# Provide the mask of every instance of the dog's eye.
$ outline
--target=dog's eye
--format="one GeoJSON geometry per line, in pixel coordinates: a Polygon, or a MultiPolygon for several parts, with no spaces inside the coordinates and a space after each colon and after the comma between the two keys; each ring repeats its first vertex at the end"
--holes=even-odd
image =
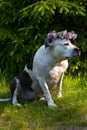
{"type": "Polygon", "coordinates": [[[68,43],[64,43],[65,46],[68,46],[70,44],[68,43]]]}

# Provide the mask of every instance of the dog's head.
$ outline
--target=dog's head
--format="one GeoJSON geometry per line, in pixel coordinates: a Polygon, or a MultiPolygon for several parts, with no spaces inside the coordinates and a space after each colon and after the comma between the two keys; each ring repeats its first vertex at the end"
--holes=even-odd
{"type": "Polygon", "coordinates": [[[80,56],[80,52],[81,53],[79,48],[74,45],[75,39],[77,38],[77,34],[73,31],[69,32],[68,33],[66,29],[65,31],[59,32],[52,31],[51,33],[48,33],[47,38],[45,41],[45,45],[46,49],[48,46],[51,52],[56,58],[60,58],[61,60],[66,59],[73,57],[80,56]]]}

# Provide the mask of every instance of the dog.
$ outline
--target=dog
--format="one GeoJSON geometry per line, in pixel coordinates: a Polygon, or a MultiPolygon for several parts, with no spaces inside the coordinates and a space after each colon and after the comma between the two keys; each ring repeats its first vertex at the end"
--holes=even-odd
{"type": "Polygon", "coordinates": [[[57,107],[52,98],[50,93],[50,89],[55,85],[57,86],[57,92],[56,90],[57,96],[58,97],[62,97],[62,92],[61,94],[62,86],[62,82],[64,75],[64,73],[68,67],[68,59],[71,59],[69,58],[80,56],[81,52],[79,48],[78,47],[74,45],[75,39],[77,38],[77,34],[74,31],[68,32],[65,30],[60,32],[53,31],[49,33],[48,34],[44,44],[38,49],[34,56],[33,61],[32,70],[27,67],[29,66],[26,65],[22,73],[14,78],[11,83],[10,88],[12,95],[12,104],[15,106],[20,105],[18,102],[18,98],[22,98],[25,100],[34,100],[35,98],[44,99],[46,100],[48,107],[57,107]]]}
{"type": "Polygon", "coordinates": [[[74,44],[76,37],[77,39],[77,33],[76,35],[74,31],[68,32],[65,30],[60,32],[53,31],[47,35],[47,37],[45,41],[45,44],[40,47],[37,51],[34,57],[33,64],[33,70],[32,70],[35,76],[35,80],[34,78],[32,88],[34,89],[41,88],[45,96],[47,103],[49,107],[56,107],[56,105],[53,100],[50,93],[49,89],[50,89],[55,85],[57,85],[57,97],[62,97],[62,92],[61,94],[62,86],[62,82],[65,70],[68,68],[68,59],[69,59],[73,57],[80,56],[81,52],[79,48],[72,44],[73,42],[74,44]]]}

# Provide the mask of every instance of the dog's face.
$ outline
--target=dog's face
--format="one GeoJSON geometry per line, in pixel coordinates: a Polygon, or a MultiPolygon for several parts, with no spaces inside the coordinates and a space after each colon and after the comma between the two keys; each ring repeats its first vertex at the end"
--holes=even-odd
{"type": "Polygon", "coordinates": [[[57,58],[57,57],[61,59],[62,61],[62,59],[66,59],[78,56],[80,56],[80,49],[74,45],[72,44],[70,40],[62,39],[56,39],[52,41],[51,48],[55,57],[57,58]]]}
{"type": "Polygon", "coordinates": [[[66,31],[68,30],[63,30],[65,31],[57,32],[53,31],[50,33],[48,33],[47,38],[45,41],[45,47],[49,47],[51,52],[54,56],[56,58],[60,60],[62,60],[78,56],[80,56],[80,49],[73,44],[73,43],[77,37],[77,35],[74,31],[68,32],[66,31]]]}

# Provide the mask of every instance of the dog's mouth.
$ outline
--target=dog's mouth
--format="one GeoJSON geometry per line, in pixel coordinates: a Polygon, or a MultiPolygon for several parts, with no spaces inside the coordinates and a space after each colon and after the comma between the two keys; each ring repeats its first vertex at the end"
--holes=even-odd
{"type": "Polygon", "coordinates": [[[74,55],[70,57],[65,57],[65,59],[71,59],[69,58],[79,57],[81,55],[74,55]]]}
{"type": "Polygon", "coordinates": [[[78,57],[82,54],[81,53],[80,49],[76,48],[75,48],[71,56],[67,56],[64,58],[69,59],[74,57],[78,57]]]}
{"type": "Polygon", "coordinates": [[[70,59],[72,57],[65,57],[65,59],[70,59]]]}

